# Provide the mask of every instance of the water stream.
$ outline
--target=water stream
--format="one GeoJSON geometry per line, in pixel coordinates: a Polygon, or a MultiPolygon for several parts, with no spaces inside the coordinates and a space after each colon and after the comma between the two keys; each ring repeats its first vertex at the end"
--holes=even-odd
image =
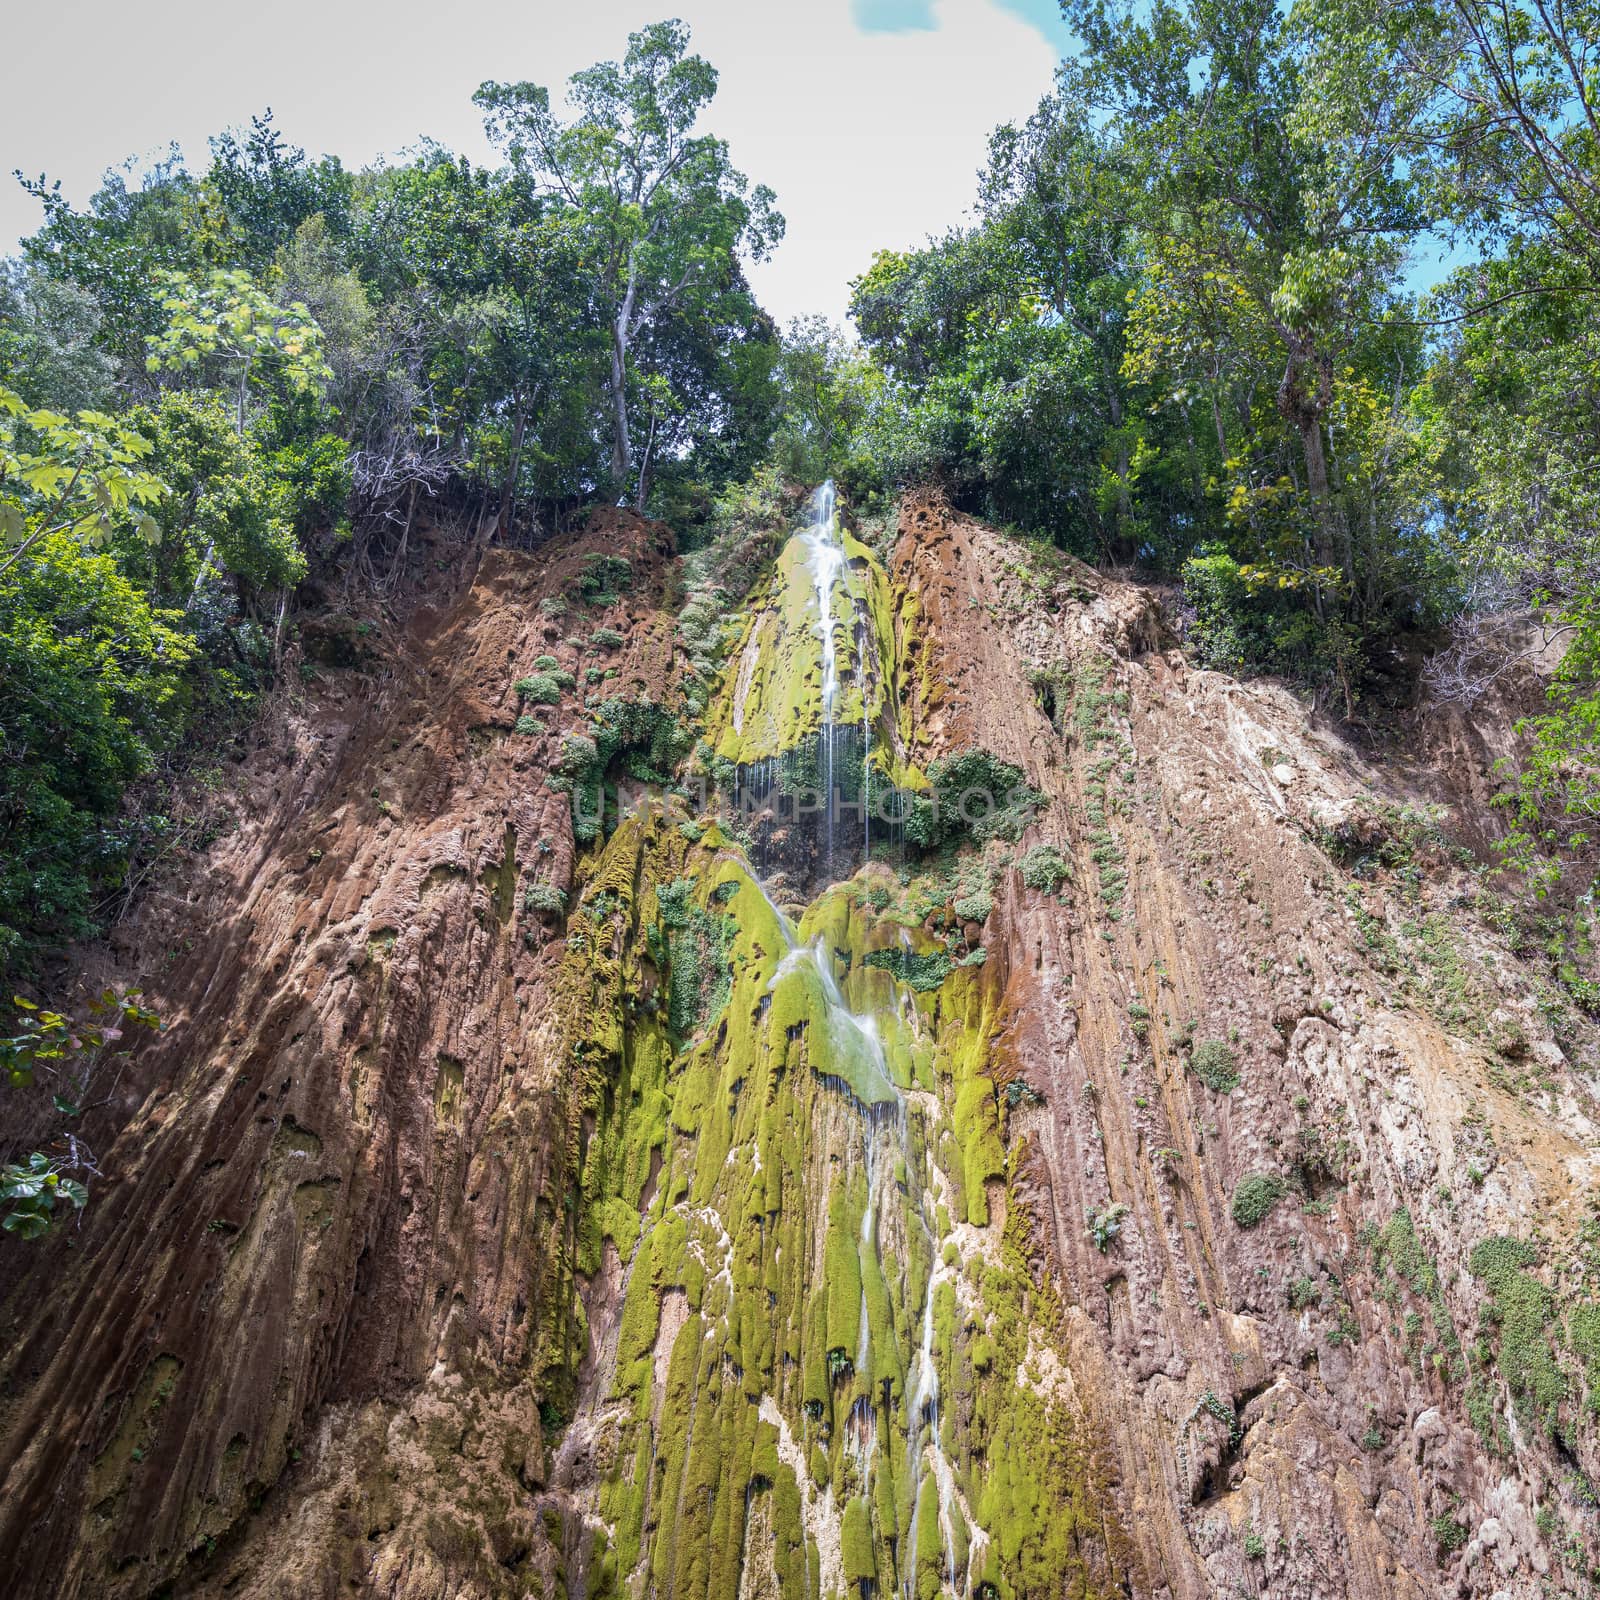
{"type": "Polygon", "coordinates": [[[805,562],[813,580],[816,614],[815,625],[821,644],[821,748],[823,768],[826,845],[825,864],[831,862],[833,851],[833,830],[836,810],[834,712],[839,685],[833,594],[845,571],[845,553],[837,524],[835,493],[832,480],[827,480],[812,494],[809,524],[800,536],[806,548],[805,562]]]}
{"type": "MultiPolygon", "coordinates": [[[[852,1384],[864,1388],[845,1418],[845,1446],[855,1471],[855,1494],[874,1506],[873,1477],[884,1469],[879,1442],[894,1419],[888,1383],[879,1382],[875,1362],[888,1353],[874,1351],[867,1287],[869,1274],[875,1273],[894,1293],[908,1264],[885,1252],[885,1222],[898,1214],[899,1184],[904,1182],[910,1203],[904,1221],[918,1232],[930,1264],[919,1317],[920,1339],[906,1377],[904,1462],[909,1481],[910,1524],[893,1543],[899,1591],[908,1600],[917,1593],[917,1545],[923,1488],[932,1473],[943,1554],[940,1593],[960,1600],[971,1593],[970,1573],[957,1573],[955,1523],[960,1514],[953,1472],[939,1438],[940,1387],[935,1357],[935,1292],[949,1269],[942,1267],[919,1162],[914,1162],[908,1106],[886,1061],[881,1028],[892,1019],[850,1009],[824,938],[807,944],[758,880],[788,947],[771,983],[775,986],[802,965],[812,968],[826,1003],[825,1039],[812,1038],[812,1066],[832,1092],[845,1093],[860,1124],[860,1151],[867,1192],[857,1241],[862,1277],[860,1317],[852,1384]]],[[[813,494],[809,524],[802,533],[814,596],[814,625],[821,645],[821,751],[827,815],[825,863],[832,860],[836,797],[834,762],[835,709],[840,687],[834,595],[847,570],[831,481],[813,494]]],[[[870,755],[870,693],[868,652],[859,651],[864,750],[870,755]]],[[[902,1253],[909,1255],[913,1240],[904,1239],[902,1253]]]]}

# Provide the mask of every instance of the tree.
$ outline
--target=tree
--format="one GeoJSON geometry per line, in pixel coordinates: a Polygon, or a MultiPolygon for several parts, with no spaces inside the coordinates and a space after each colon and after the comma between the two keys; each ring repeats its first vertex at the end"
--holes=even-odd
{"type": "Polygon", "coordinates": [[[91,295],[77,283],[56,280],[21,260],[0,264],[0,381],[31,405],[74,413],[84,409],[103,410],[110,401],[115,367],[97,342],[102,313],[91,295]]]}
{"type": "Polygon", "coordinates": [[[128,540],[122,554],[122,569],[137,581],[156,605],[193,609],[209,570],[218,566],[242,587],[280,589],[300,581],[307,565],[294,533],[295,494],[253,438],[237,433],[218,394],[166,394],[157,405],[129,413],[128,421],[151,445],[150,463],[168,489],[152,514],[158,536],[128,540]]]}
{"type": "Polygon", "coordinates": [[[273,124],[271,107],[262,115],[252,117],[248,132],[227,131],[209,140],[213,161],[204,181],[206,190],[217,197],[226,221],[228,263],[260,272],[270,265],[277,250],[288,244],[299,227],[313,217],[321,217],[329,234],[341,238],[350,231],[353,184],[336,157],[311,162],[303,149],[288,145],[273,124]]]}
{"type": "Polygon", "coordinates": [[[743,248],[758,260],[782,237],[783,223],[765,186],[750,190],[745,176],[732,167],[724,142],[692,131],[700,112],[716,93],[717,73],[702,57],[686,54],[689,30],[676,21],[655,24],[631,35],[622,63],[604,62],[573,75],[569,94],[578,114],[565,125],[552,111],[548,89],[529,83],[484,83],[475,96],[491,139],[504,148],[512,167],[571,210],[593,272],[596,298],[607,320],[610,348],[606,380],[612,489],[620,498],[649,473],[649,445],[638,461],[630,409],[636,352],[645,334],[679,312],[692,316],[727,287],[729,259],[743,248]]]}
{"type": "Polygon", "coordinates": [[[36,547],[60,535],[90,549],[106,545],[121,518],[128,517],[146,538],[158,538],[159,530],[145,508],[165,495],[166,486],[142,465],[151,448],[149,441],[124,422],[102,413],[82,410],[75,419],[50,411],[29,407],[9,389],[0,388],[0,552],[0,575],[30,555],[36,547]]]}
{"type": "Polygon", "coordinates": [[[59,182],[14,175],[44,209],[44,224],[21,248],[28,264],[52,282],[76,285],[91,297],[99,312],[94,341],[116,365],[118,379],[134,388],[144,379],[145,339],[163,328],[167,272],[199,273],[215,262],[216,238],[202,188],[186,170],[175,145],[166,157],[145,168],[134,181],[135,162],[107,171],[85,211],[76,211],[61,194],[59,182]]]}
{"type": "Polygon", "coordinates": [[[333,375],[322,354],[322,332],[303,303],[278,306],[246,272],[217,270],[200,283],[177,274],[167,277],[168,292],[163,303],[169,319],[165,330],[148,338],[148,371],[194,374],[202,380],[224,375],[234,393],[236,428],[244,435],[252,383],[263,379],[279,381],[290,393],[315,393],[333,375]]]}
{"type": "Polygon", "coordinates": [[[1108,117],[1106,132],[1115,143],[1121,204],[1175,301],[1168,323],[1182,319],[1195,291],[1211,300],[1211,286],[1272,334],[1280,370],[1272,401],[1297,440],[1311,516],[1304,567],[1353,580],[1356,563],[1349,521],[1339,503],[1327,432],[1337,384],[1365,327],[1393,302],[1405,246],[1428,222],[1405,175],[1427,96],[1384,59],[1378,41],[1363,38],[1346,50],[1320,56],[1310,12],[1286,12],[1271,0],[1159,0],[1147,9],[1112,0],[1064,0],[1064,12],[1086,46],[1065,77],[1077,95],[1108,117]],[[1328,109],[1353,105],[1349,98],[1306,94],[1307,70],[1353,84],[1358,66],[1365,79],[1358,115],[1335,119],[1328,109]]]}
{"type": "Polygon", "coordinates": [[[435,354],[442,384],[456,396],[454,420],[464,446],[469,420],[479,435],[478,459],[486,470],[496,466],[500,529],[508,532],[525,461],[537,456],[547,492],[584,493],[596,484],[589,410],[590,371],[604,358],[604,335],[592,306],[583,253],[586,241],[571,211],[555,198],[541,195],[523,171],[481,171],[441,150],[429,149],[413,164],[386,177],[381,198],[383,220],[369,237],[369,247],[382,252],[381,270],[401,287],[417,286],[426,294],[439,341],[435,354]]]}
{"type": "Polygon", "coordinates": [[[985,217],[1006,241],[1016,274],[1039,299],[1049,318],[1071,330],[1093,367],[1109,427],[1104,444],[1114,456],[1106,489],[1113,500],[1116,529],[1125,543],[1133,527],[1130,474],[1139,431],[1128,426],[1124,354],[1127,305],[1135,283],[1133,240],[1108,184],[1109,152],[1093,130],[1085,105],[1062,83],[1022,126],[1004,125],[994,133],[979,195],[985,217]]]}

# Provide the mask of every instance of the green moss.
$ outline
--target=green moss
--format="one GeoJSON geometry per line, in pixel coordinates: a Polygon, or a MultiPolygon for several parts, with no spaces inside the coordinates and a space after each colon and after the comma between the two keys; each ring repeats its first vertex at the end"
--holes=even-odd
{"type": "Polygon", "coordinates": [[[847,1504],[842,1521],[841,1546],[844,1574],[847,1583],[875,1583],[877,1576],[877,1566],[874,1558],[870,1510],[866,1498],[856,1497],[847,1504]]]}
{"type": "Polygon", "coordinates": [[[862,1297],[862,1273],[857,1241],[859,1218],[848,1205],[844,1185],[836,1184],[829,1209],[825,1259],[826,1317],[825,1347],[827,1355],[834,1360],[853,1361],[859,1344],[862,1297]]]}

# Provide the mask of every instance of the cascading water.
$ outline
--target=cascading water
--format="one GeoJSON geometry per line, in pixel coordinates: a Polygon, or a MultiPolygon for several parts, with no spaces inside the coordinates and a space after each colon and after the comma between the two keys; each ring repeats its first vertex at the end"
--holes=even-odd
{"type": "MultiPolygon", "coordinates": [[[[958,1573],[954,1532],[958,1495],[939,1435],[939,1383],[934,1350],[934,1299],[941,1272],[926,1194],[914,1171],[909,1108],[886,1062],[881,1026],[891,1019],[853,1011],[843,995],[825,939],[803,944],[793,926],[767,895],[788,949],[772,980],[773,989],[801,965],[813,972],[826,1003],[825,1037],[813,1039],[813,1067],[825,1081],[848,1092],[861,1122],[861,1158],[867,1193],[856,1243],[862,1269],[861,1303],[852,1381],[862,1392],[847,1412],[845,1445],[855,1469],[857,1497],[871,1503],[882,1429],[892,1413],[888,1384],[879,1385],[867,1284],[871,1273],[883,1282],[894,1258],[885,1255],[882,1225],[899,1181],[906,1182],[911,1201],[908,1214],[930,1263],[920,1313],[920,1337],[905,1398],[905,1457],[912,1514],[906,1538],[894,1541],[901,1592],[909,1600],[917,1595],[918,1538],[925,1482],[932,1473],[941,1545],[940,1595],[969,1596],[970,1573],[958,1573]]],[[[829,481],[812,495],[810,522],[803,533],[816,610],[814,624],[821,646],[821,762],[826,790],[826,861],[832,858],[835,805],[834,715],[839,686],[833,593],[845,573],[845,552],[838,533],[833,485],[829,481]]],[[[870,697],[862,651],[863,753],[870,756],[870,697]]],[[[864,844],[869,843],[864,761],[862,804],[864,844]]]]}
{"type": "Polygon", "coordinates": [[[834,711],[839,685],[833,597],[834,589],[845,571],[845,552],[837,529],[835,491],[831,478],[818,487],[811,498],[809,523],[801,536],[806,548],[806,562],[815,590],[816,626],[821,646],[821,737],[823,761],[826,861],[831,861],[833,850],[833,829],[836,809],[834,711]]]}

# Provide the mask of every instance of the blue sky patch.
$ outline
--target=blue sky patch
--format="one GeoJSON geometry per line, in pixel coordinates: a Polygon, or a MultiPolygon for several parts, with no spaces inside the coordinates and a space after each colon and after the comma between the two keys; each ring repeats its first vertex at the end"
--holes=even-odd
{"type": "Polygon", "coordinates": [[[853,16],[857,27],[864,33],[896,33],[912,31],[934,31],[937,27],[932,0],[853,0],[853,16]]]}
{"type": "Polygon", "coordinates": [[[1058,0],[995,0],[996,4],[1034,26],[1064,56],[1073,46],[1073,38],[1063,18],[1058,0]]]}
{"type": "MultiPolygon", "coordinates": [[[[932,0],[853,0],[852,12],[856,27],[863,33],[899,33],[915,31],[936,31],[939,25],[932,0]]],[[[1064,54],[1071,45],[1072,37],[1062,18],[1058,0],[990,0],[997,8],[1010,13],[1034,27],[1046,40],[1064,54]]]]}

